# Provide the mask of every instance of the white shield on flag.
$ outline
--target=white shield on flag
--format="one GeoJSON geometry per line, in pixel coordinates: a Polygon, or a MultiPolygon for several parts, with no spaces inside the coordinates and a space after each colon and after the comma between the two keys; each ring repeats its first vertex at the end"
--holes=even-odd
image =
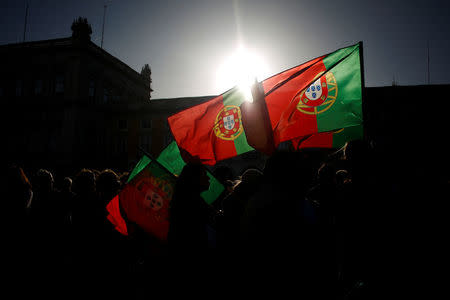
{"type": "Polygon", "coordinates": [[[314,83],[309,86],[305,92],[305,96],[310,100],[314,101],[320,98],[322,94],[321,81],[321,80],[319,77],[314,83]]]}
{"type": "Polygon", "coordinates": [[[233,129],[235,125],[234,116],[233,114],[226,116],[223,118],[224,126],[227,130],[229,130],[233,129]]]}

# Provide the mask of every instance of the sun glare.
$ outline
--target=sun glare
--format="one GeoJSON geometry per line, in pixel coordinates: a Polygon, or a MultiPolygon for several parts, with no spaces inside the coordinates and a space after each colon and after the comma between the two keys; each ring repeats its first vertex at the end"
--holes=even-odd
{"type": "Polygon", "coordinates": [[[238,86],[244,94],[247,101],[252,101],[251,91],[251,87],[255,80],[262,80],[267,73],[267,67],[263,59],[255,53],[251,52],[243,47],[239,47],[230,57],[229,56],[219,68],[217,72],[217,86],[223,92],[235,86],[238,86]]]}

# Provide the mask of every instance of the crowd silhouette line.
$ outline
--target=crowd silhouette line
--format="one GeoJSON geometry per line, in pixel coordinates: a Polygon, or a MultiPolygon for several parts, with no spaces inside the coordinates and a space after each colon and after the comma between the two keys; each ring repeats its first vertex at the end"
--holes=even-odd
{"type": "MultiPolygon", "coordinates": [[[[109,168],[101,171],[82,169],[75,175],[61,178],[57,187],[51,171],[41,169],[32,174],[25,174],[24,169],[16,165],[9,166],[6,175],[3,225],[9,273],[11,280],[32,276],[43,293],[54,292],[58,295],[81,295],[93,287],[101,298],[144,298],[165,287],[180,283],[205,290],[199,282],[217,288],[229,287],[229,282],[234,282],[233,286],[264,294],[269,290],[295,291],[297,295],[319,299],[370,299],[377,290],[380,279],[387,278],[386,269],[393,260],[393,252],[386,251],[387,243],[394,241],[393,226],[399,220],[390,218],[397,211],[387,209],[387,205],[404,196],[413,201],[425,195],[428,188],[412,187],[404,184],[415,175],[402,173],[402,180],[391,180],[386,171],[391,162],[364,141],[351,141],[343,148],[329,155],[317,154],[317,149],[305,149],[296,152],[278,151],[267,159],[263,170],[249,168],[235,179],[223,166],[218,169],[219,177],[227,188],[223,195],[210,206],[199,195],[210,186],[204,166],[192,163],[186,165],[177,180],[170,206],[170,224],[167,242],[159,242],[134,224],[128,224],[131,228],[129,237],[121,235],[107,219],[106,205],[124,186],[128,173],[119,174],[109,168]],[[42,269],[64,279],[61,285],[44,288],[42,269]],[[100,285],[99,277],[107,283],[100,285]]],[[[435,188],[448,193],[448,180],[435,181],[435,188]]]]}

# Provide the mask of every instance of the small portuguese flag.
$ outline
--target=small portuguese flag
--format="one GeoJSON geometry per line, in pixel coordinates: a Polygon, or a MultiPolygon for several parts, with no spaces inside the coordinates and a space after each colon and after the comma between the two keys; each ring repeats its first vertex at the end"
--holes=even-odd
{"type": "Polygon", "coordinates": [[[136,224],[148,233],[162,241],[166,241],[169,227],[169,205],[172,198],[176,180],[175,176],[158,163],[145,156],[143,156],[131,173],[125,186],[116,197],[113,198],[107,206],[107,210],[109,214],[107,218],[113,223],[117,231],[125,235],[128,235],[127,222],[123,219],[136,224]]]}
{"type": "MultiPolygon", "coordinates": [[[[177,145],[175,141],[173,141],[161,152],[157,159],[157,161],[173,174],[178,177],[186,163],[183,160],[177,145]]],[[[210,178],[210,184],[209,189],[201,193],[201,197],[209,204],[213,203],[220,195],[225,189],[223,185],[206,169],[208,177],[210,178]]]]}
{"type": "Polygon", "coordinates": [[[186,161],[195,160],[207,165],[214,165],[218,161],[233,157],[246,152],[254,150],[247,142],[246,135],[242,123],[242,117],[240,105],[244,102],[245,96],[238,88],[234,88],[205,103],[189,108],[169,117],[168,122],[174,137],[180,149],[180,151],[186,161]]]}
{"type": "Polygon", "coordinates": [[[354,126],[347,127],[333,131],[317,133],[304,137],[300,137],[292,140],[292,145],[296,150],[300,149],[309,148],[326,148],[330,149],[335,148],[340,148],[344,146],[346,142],[363,138],[363,125],[358,125],[354,126]]]}
{"type": "Polygon", "coordinates": [[[340,49],[332,53],[314,59],[308,62],[275,75],[263,81],[262,85],[264,90],[265,100],[271,123],[275,145],[296,138],[320,132],[334,131],[343,128],[362,124],[362,82],[360,50],[360,43],[340,49]]]}

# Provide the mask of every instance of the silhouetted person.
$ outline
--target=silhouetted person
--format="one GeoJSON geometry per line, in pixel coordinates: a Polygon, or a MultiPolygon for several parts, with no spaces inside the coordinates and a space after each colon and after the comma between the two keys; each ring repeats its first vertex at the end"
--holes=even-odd
{"type": "Polygon", "coordinates": [[[1,232],[8,242],[5,243],[6,249],[9,254],[16,255],[19,250],[20,256],[26,252],[28,245],[31,241],[29,240],[32,236],[29,231],[30,229],[30,209],[33,197],[33,193],[31,184],[24,172],[22,168],[14,165],[9,167],[6,171],[5,175],[5,180],[2,184],[4,193],[2,209],[2,216],[1,220],[2,226],[1,232]]]}
{"type": "Polygon", "coordinates": [[[50,221],[46,218],[52,214],[54,208],[52,207],[54,199],[54,180],[53,175],[49,171],[44,169],[40,169],[36,174],[33,179],[34,193],[34,203],[32,209],[33,214],[39,215],[39,221],[45,222],[50,221]]]}
{"type": "Polygon", "coordinates": [[[126,289],[133,289],[128,285],[133,279],[130,278],[131,274],[129,273],[134,256],[138,251],[145,251],[145,249],[131,249],[129,236],[125,236],[116,231],[113,224],[107,218],[108,213],[106,207],[113,198],[118,195],[121,187],[121,183],[118,174],[110,169],[104,169],[97,175],[95,184],[97,196],[96,200],[91,207],[96,218],[94,226],[98,226],[96,233],[96,240],[94,244],[97,248],[94,254],[95,260],[95,264],[106,281],[97,287],[104,291],[103,297],[122,299],[126,297],[130,297],[131,290],[126,289]],[[117,278],[117,274],[122,274],[121,279],[117,278]]]}
{"type": "Polygon", "coordinates": [[[336,172],[333,166],[325,163],[319,168],[317,176],[318,181],[316,185],[309,190],[307,196],[310,201],[313,201],[317,208],[317,213],[318,221],[320,225],[329,227],[334,226],[335,222],[336,208],[337,187],[336,182],[336,172]]]}
{"type": "Polygon", "coordinates": [[[60,184],[60,189],[56,193],[56,201],[60,207],[59,219],[58,222],[61,229],[60,238],[62,245],[63,264],[70,266],[72,262],[72,254],[69,249],[70,249],[72,240],[72,213],[74,193],[72,191],[72,179],[69,177],[64,177],[60,184]]]}
{"type": "Polygon", "coordinates": [[[61,201],[64,208],[65,216],[65,223],[71,224],[71,216],[73,201],[74,194],[72,190],[72,186],[73,180],[69,177],[64,177],[62,181],[60,186],[60,190],[58,191],[58,195],[59,201],[61,201]]]}
{"type": "Polygon", "coordinates": [[[42,261],[47,261],[47,266],[51,265],[58,268],[62,266],[63,251],[67,251],[64,247],[63,238],[65,234],[64,222],[65,214],[63,202],[59,199],[57,191],[54,188],[54,179],[53,175],[50,171],[40,168],[33,178],[34,199],[31,208],[31,216],[33,224],[32,229],[36,238],[40,238],[40,245],[39,249],[42,261]]]}
{"type": "Polygon", "coordinates": [[[96,190],[102,203],[105,207],[113,197],[117,195],[119,191],[121,186],[121,182],[119,177],[114,171],[109,169],[104,169],[106,170],[101,171],[96,180],[96,190]]]}
{"type": "Polygon", "coordinates": [[[222,165],[223,166],[219,166],[214,169],[214,175],[220,182],[224,183],[228,180],[231,180],[231,182],[234,178],[232,169],[226,166],[222,165]]]}
{"type": "Polygon", "coordinates": [[[129,172],[123,172],[120,176],[121,189],[122,188],[123,188],[127,181],[129,176],[129,172]]]}
{"type": "Polygon", "coordinates": [[[314,211],[317,218],[317,223],[315,223],[314,234],[312,235],[314,243],[317,245],[317,255],[321,258],[318,264],[321,271],[321,279],[330,292],[330,296],[337,295],[337,287],[339,272],[337,256],[338,246],[338,229],[337,224],[338,210],[340,203],[338,195],[335,166],[332,164],[324,163],[319,169],[317,175],[317,184],[309,191],[307,196],[308,200],[314,202],[316,208],[314,211]]]}
{"type": "Polygon", "coordinates": [[[32,186],[30,182],[22,168],[15,165],[8,167],[3,174],[1,185],[3,194],[2,199],[1,236],[2,234],[2,272],[4,275],[2,281],[3,291],[8,294],[21,299],[32,295],[25,295],[24,282],[24,278],[32,278],[38,274],[41,269],[42,265],[38,264],[39,252],[36,246],[40,242],[39,238],[35,238],[31,230],[33,226],[30,219],[30,209],[33,197],[32,186]]]}
{"type": "MultiPolygon", "coordinates": [[[[9,213],[15,217],[12,218],[22,220],[26,218],[29,213],[33,197],[33,193],[31,184],[29,180],[25,174],[22,168],[14,165],[9,167],[6,174],[5,179],[4,185],[5,199],[7,199],[4,204],[4,206],[9,213]]],[[[8,214],[5,214],[5,217],[8,217],[8,214]]]]}
{"type": "Polygon", "coordinates": [[[381,222],[379,212],[376,208],[378,203],[383,199],[380,192],[381,187],[377,185],[375,176],[376,174],[373,162],[373,157],[368,144],[364,141],[360,140],[356,140],[347,143],[344,150],[348,173],[351,178],[351,182],[345,190],[345,194],[341,199],[344,215],[341,217],[344,240],[345,255],[343,277],[348,283],[353,285],[359,282],[370,283],[371,279],[370,277],[374,275],[371,270],[374,263],[380,253],[376,254],[375,247],[379,246],[375,241],[374,233],[381,228],[375,228],[376,224],[381,222]]]}
{"type": "Polygon", "coordinates": [[[170,206],[170,223],[168,235],[169,246],[174,257],[173,258],[182,262],[188,262],[184,260],[198,259],[202,260],[207,253],[208,245],[208,234],[207,230],[208,218],[208,206],[199,194],[209,188],[209,178],[203,166],[199,164],[190,163],[185,166],[177,180],[170,206]]]}
{"type": "Polygon", "coordinates": [[[73,183],[73,180],[69,177],[65,177],[60,181],[59,191],[65,194],[71,194],[73,195],[72,187],[73,183]]]}
{"type": "Polygon", "coordinates": [[[242,175],[233,188],[232,192],[223,201],[223,215],[221,218],[219,229],[221,246],[226,252],[222,254],[226,257],[237,255],[240,250],[241,220],[245,211],[249,199],[260,187],[263,175],[262,172],[256,169],[247,169],[242,175]]]}
{"type": "Polygon", "coordinates": [[[293,152],[275,152],[266,162],[261,187],[250,199],[242,223],[242,238],[245,246],[242,259],[251,277],[258,278],[260,285],[281,289],[291,288],[295,286],[296,293],[306,296],[310,291],[325,289],[321,284],[321,273],[318,269],[318,263],[319,257],[311,229],[306,223],[304,217],[304,209],[306,192],[310,187],[315,169],[315,160],[310,159],[308,151],[293,152]],[[295,279],[286,274],[296,274],[295,279]]]}
{"type": "Polygon", "coordinates": [[[99,235],[102,233],[102,223],[103,221],[98,212],[99,205],[99,201],[96,195],[95,180],[95,175],[91,170],[83,169],[75,176],[73,183],[73,190],[75,194],[73,201],[72,219],[73,233],[73,248],[74,254],[75,266],[79,271],[84,267],[93,268],[95,265],[95,252],[93,252],[98,250],[93,246],[97,243],[99,235]]]}

